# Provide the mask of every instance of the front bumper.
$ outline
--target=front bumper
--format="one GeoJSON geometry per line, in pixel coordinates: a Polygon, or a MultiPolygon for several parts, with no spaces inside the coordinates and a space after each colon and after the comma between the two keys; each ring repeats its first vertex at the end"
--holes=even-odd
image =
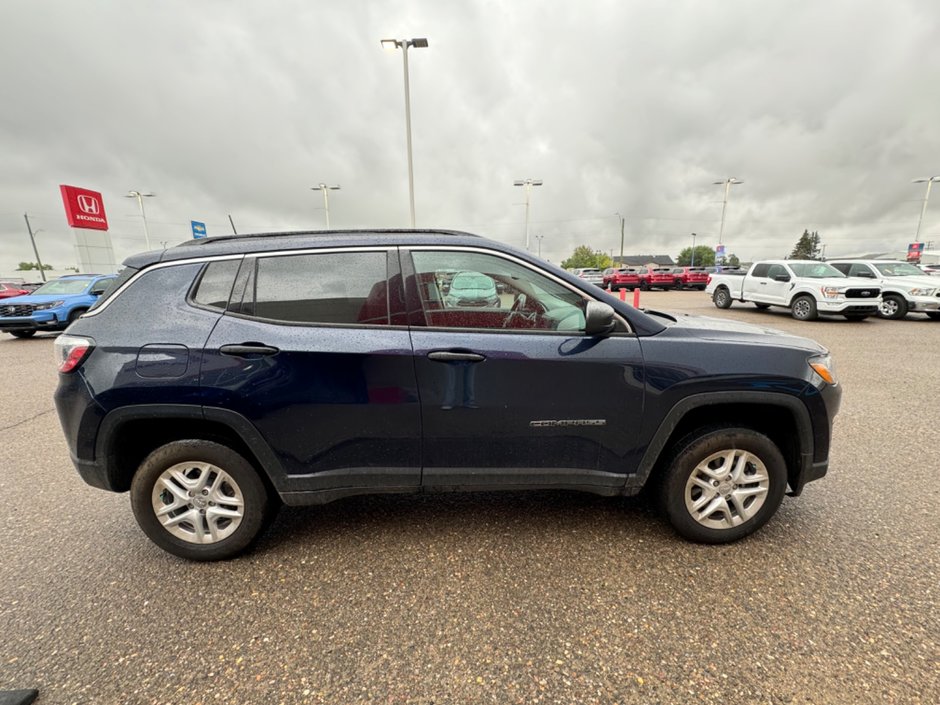
{"type": "Polygon", "coordinates": [[[927,312],[935,312],[940,311],[940,298],[936,297],[922,296],[908,298],[908,307],[910,311],[927,312]]]}
{"type": "Polygon", "coordinates": [[[853,301],[841,300],[826,300],[824,299],[817,302],[817,311],[821,314],[825,314],[844,315],[842,314],[875,315],[878,313],[881,301],[867,300],[863,303],[854,303],[853,301]]]}

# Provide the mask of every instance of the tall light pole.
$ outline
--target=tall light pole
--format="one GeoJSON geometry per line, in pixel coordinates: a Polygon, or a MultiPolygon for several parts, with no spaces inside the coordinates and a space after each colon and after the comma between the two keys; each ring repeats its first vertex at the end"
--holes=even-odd
{"type": "Polygon", "coordinates": [[[541,242],[544,237],[543,235],[536,235],[535,238],[537,240],[538,246],[538,257],[541,258],[541,242]]]}
{"type": "Polygon", "coordinates": [[[692,240],[691,259],[690,263],[690,267],[694,267],[695,245],[697,234],[695,233],[691,233],[692,240]]]}
{"type": "Polygon", "coordinates": [[[143,202],[143,198],[148,197],[153,197],[156,195],[152,193],[146,193],[136,190],[128,191],[127,198],[136,198],[138,202],[139,208],[142,218],[144,227],[146,244],[148,251],[151,247],[149,236],[149,230],[143,202]]]}
{"type": "Polygon", "coordinates": [[[44,272],[44,267],[39,255],[34,236],[43,230],[39,229],[33,231],[28,218],[28,214],[24,213],[24,217],[27,227],[37,263],[43,282],[47,282],[44,272]]]}
{"type": "Polygon", "coordinates": [[[330,186],[321,182],[316,186],[311,188],[311,190],[321,190],[323,195],[325,213],[326,229],[330,230],[329,204],[328,199],[328,190],[340,190],[340,185],[330,186]]]}
{"type": "Polygon", "coordinates": [[[729,198],[731,186],[741,184],[744,182],[738,180],[734,177],[731,177],[723,181],[718,181],[712,182],[716,185],[724,185],[725,187],[719,234],[718,245],[722,244],[723,229],[725,221],[726,208],[729,198]]]}
{"type": "Polygon", "coordinates": [[[415,38],[411,39],[384,39],[380,41],[381,45],[388,50],[393,50],[399,48],[403,49],[404,82],[406,129],[407,153],[409,184],[411,228],[415,228],[415,206],[414,191],[412,145],[411,117],[410,112],[410,95],[408,61],[408,51],[409,47],[420,48],[428,48],[428,42],[427,38],[415,38]]]}
{"type": "Polygon", "coordinates": [[[915,242],[919,242],[919,236],[924,216],[926,211],[932,184],[934,181],[940,181],[940,176],[930,176],[932,177],[914,179],[911,183],[927,183],[926,191],[920,216],[915,235],[915,242]]]}
{"type": "Polygon", "coordinates": [[[620,219],[620,232],[621,236],[620,243],[620,266],[623,267],[624,249],[624,228],[625,218],[618,212],[614,214],[620,219]]]}
{"type": "Polygon", "coordinates": [[[525,250],[530,252],[529,226],[530,191],[532,187],[543,185],[543,181],[534,179],[527,179],[523,180],[514,180],[514,186],[520,187],[524,187],[525,191],[525,250]]]}

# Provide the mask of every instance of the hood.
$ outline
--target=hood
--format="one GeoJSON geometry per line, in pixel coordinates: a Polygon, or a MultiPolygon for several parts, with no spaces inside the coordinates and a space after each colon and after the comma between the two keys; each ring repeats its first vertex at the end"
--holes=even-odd
{"type": "Polygon", "coordinates": [[[793,347],[803,349],[809,352],[826,352],[826,348],[813,340],[776,329],[733,320],[680,313],[662,313],[646,312],[658,320],[664,315],[675,320],[675,323],[667,324],[667,330],[671,334],[688,335],[703,339],[727,342],[735,340],[752,344],[793,347]]]}
{"type": "Polygon", "coordinates": [[[921,276],[920,275],[882,277],[878,280],[883,285],[896,285],[907,286],[913,288],[923,288],[940,289],[940,277],[925,275],[921,276]]]}
{"type": "Polygon", "coordinates": [[[83,294],[75,294],[41,295],[30,294],[7,298],[0,300],[0,306],[20,305],[33,304],[33,305],[52,301],[65,300],[71,297],[79,296],[83,294]]]}

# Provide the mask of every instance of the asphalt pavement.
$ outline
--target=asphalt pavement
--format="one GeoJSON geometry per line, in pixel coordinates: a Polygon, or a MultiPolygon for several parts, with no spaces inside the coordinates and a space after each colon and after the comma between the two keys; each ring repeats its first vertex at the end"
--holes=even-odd
{"type": "Polygon", "coordinates": [[[937,429],[940,412],[940,323],[913,314],[906,320],[794,322],[785,311],[758,312],[752,305],[718,311],[701,292],[643,292],[641,306],[754,322],[812,337],[831,348],[844,389],[842,410],[836,420],[829,475],[783,503],[775,519],[756,535],[732,545],[713,547],[685,543],[642,501],[550,492],[352,498],[321,507],[284,510],[252,554],[215,565],[186,563],[161,552],[138,531],[126,497],[84,486],[70,462],[51,399],[56,383],[51,336],[0,342],[0,690],[39,689],[38,705],[65,703],[499,703],[797,703],[940,703],[940,526],[937,429]]]}

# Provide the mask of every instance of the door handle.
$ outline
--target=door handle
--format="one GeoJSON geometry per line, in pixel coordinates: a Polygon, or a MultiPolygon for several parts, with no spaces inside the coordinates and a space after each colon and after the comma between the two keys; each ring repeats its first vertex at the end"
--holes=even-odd
{"type": "Polygon", "coordinates": [[[476,362],[485,361],[485,356],[477,353],[467,352],[439,351],[433,351],[426,356],[432,361],[450,362],[459,361],[476,362]]]}
{"type": "Polygon", "coordinates": [[[245,343],[243,344],[230,344],[224,345],[219,348],[219,352],[224,355],[241,357],[250,356],[266,356],[273,355],[279,352],[278,348],[257,343],[245,343]]]}

